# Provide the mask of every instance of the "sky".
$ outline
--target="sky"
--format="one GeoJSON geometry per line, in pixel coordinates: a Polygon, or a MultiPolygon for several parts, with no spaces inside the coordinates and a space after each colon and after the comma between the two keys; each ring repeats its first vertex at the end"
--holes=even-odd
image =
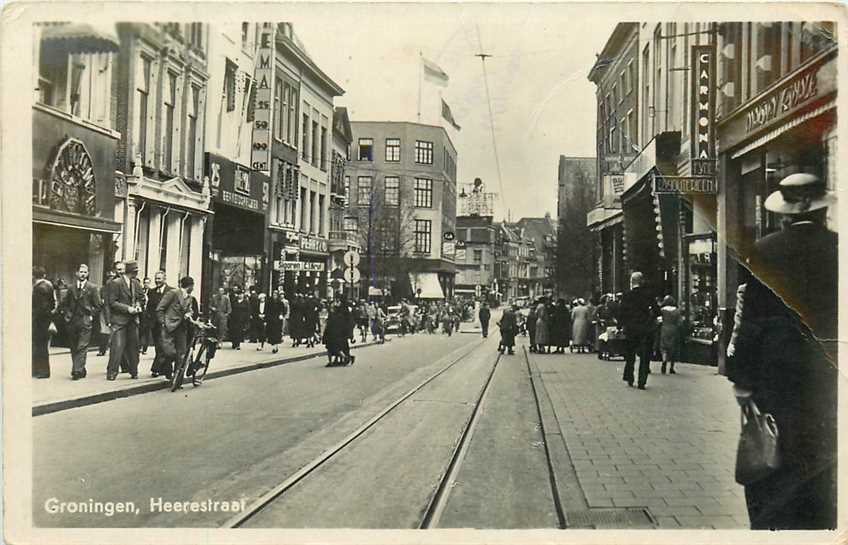
{"type": "Polygon", "coordinates": [[[449,76],[449,85],[444,89],[424,80],[422,84],[422,122],[448,125],[440,120],[440,95],[448,103],[461,130],[447,129],[458,153],[458,183],[469,183],[480,176],[488,191],[497,192],[495,218],[505,218],[508,209],[512,219],[543,216],[547,212],[556,217],[558,156],[595,156],[595,86],[586,78],[597,54],[601,51],[615,24],[608,10],[587,10],[562,5],[398,4],[347,5],[333,4],[330,12],[326,6],[309,6],[288,18],[315,63],[347,91],[335,103],[348,108],[352,121],[417,120],[420,54],[439,65],[449,76]],[[481,61],[476,55],[482,47],[483,52],[493,55],[486,62],[502,184],[499,184],[481,61]]]}

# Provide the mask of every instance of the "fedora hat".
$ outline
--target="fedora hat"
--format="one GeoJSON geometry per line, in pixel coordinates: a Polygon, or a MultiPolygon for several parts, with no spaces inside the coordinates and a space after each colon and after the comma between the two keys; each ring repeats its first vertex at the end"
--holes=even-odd
{"type": "Polygon", "coordinates": [[[125,272],[128,273],[137,272],[139,269],[138,263],[135,261],[127,261],[125,264],[125,272]]]}
{"type": "Polygon", "coordinates": [[[835,194],[827,190],[825,184],[818,176],[807,173],[795,173],[784,178],[779,184],[778,190],[769,195],[764,204],[766,209],[774,213],[793,215],[802,214],[831,206],[836,202],[835,194]]]}

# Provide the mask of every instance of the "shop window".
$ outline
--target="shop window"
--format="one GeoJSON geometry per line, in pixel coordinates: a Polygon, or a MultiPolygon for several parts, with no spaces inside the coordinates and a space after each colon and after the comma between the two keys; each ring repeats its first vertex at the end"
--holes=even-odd
{"type": "Polygon", "coordinates": [[[688,242],[688,294],[687,317],[689,324],[691,337],[704,341],[712,341],[714,334],[714,320],[716,316],[717,292],[716,287],[717,283],[715,243],[712,235],[701,238],[691,238],[688,242]]]}

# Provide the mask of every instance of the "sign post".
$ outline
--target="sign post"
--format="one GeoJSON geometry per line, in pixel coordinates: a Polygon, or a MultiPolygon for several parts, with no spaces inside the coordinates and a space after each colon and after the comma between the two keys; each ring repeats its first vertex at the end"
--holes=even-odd
{"type": "Polygon", "coordinates": [[[361,275],[357,267],[360,262],[360,254],[352,250],[348,250],[343,257],[343,261],[347,267],[344,274],[346,280],[349,284],[349,297],[352,301],[354,290],[354,285],[360,281],[361,275]]]}

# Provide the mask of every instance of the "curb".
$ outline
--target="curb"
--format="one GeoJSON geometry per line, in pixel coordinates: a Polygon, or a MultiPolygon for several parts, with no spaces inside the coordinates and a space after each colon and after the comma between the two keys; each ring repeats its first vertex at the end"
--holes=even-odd
{"type": "MultiPolygon", "coordinates": [[[[165,381],[153,383],[147,383],[132,387],[86,395],[76,398],[43,403],[32,407],[32,416],[34,417],[66,410],[134,396],[155,391],[167,389],[170,384],[165,381]]],[[[327,350],[285,358],[276,360],[259,362],[243,366],[211,371],[206,375],[205,380],[215,379],[248,372],[302,361],[327,355],[327,350]]],[[[380,344],[374,342],[349,346],[352,350],[380,344]]],[[[391,339],[386,339],[386,343],[391,342],[391,339]]]]}

